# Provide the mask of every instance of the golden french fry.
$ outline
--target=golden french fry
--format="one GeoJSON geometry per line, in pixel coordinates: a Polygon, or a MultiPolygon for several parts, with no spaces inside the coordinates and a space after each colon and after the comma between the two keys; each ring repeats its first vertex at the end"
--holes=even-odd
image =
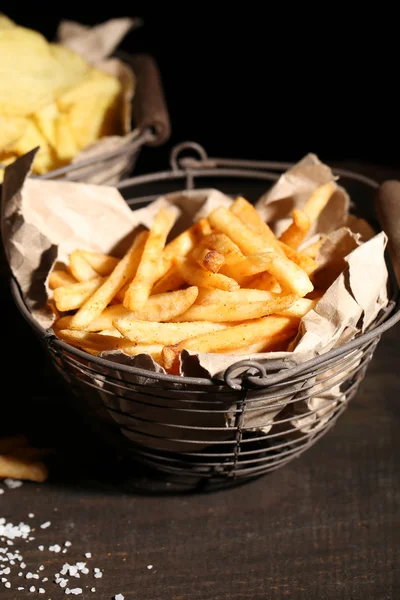
{"type": "Polygon", "coordinates": [[[293,223],[280,235],[279,240],[283,243],[295,250],[299,247],[306,237],[311,225],[311,220],[307,213],[300,209],[294,209],[292,212],[293,223]]]}
{"type": "Polygon", "coordinates": [[[325,207],[336,190],[338,186],[333,182],[327,182],[329,183],[317,187],[308,200],[303,208],[304,211],[308,216],[312,222],[316,221],[322,211],[325,207]]]}
{"type": "Polygon", "coordinates": [[[23,435],[14,435],[12,436],[8,436],[0,439],[0,454],[9,454],[13,452],[17,449],[23,447],[29,447],[29,441],[27,437],[23,435]]]}
{"type": "Polygon", "coordinates": [[[313,290],[313,286],[306,272],[293,262],[284,256],[273,253],[271,253],[271,258],[267,270],[278,282],[282,288],[282,289],[302,297],[306,295],[313,290]]]}
{"type": "MultiPolygon", "coordinates": [[[[112,328],[114,319],[126,316],[130,314],[128,309],[127,309],[121,304],[115,304],[104,309],[101,314],[92,321],[84,330],[91,332],[96,332],[112,328]]],[[[71,329],[71,322],[74,315],[66,315],[56,321],[53,326],[58,329],[71,329]]]]}
{"type": "MultiPolygon", "coordinates": [[[[205,236],[211,233],[211,228],[207,219],[203,218],[180,234],[167,244],[163,250],[161,264],[158,275],[159,280],[171,269],[175,257],[179,256],[183,257],[188,255],[195,247],[198,242],[205,236]]],[[[170,290],[162,290],[166,292],[170,290]]]]}
{"type": "Polygon", "coordinates": [[[211,226],[228,236],[239,248],[242,253],[247,256],[270,251],[274,248],[272,245],[265,242],[263,237],[247,227],[242,220],[225,207],[221,206],[212,211],[208,218],[211,226]]]}
{"type": "Polygon", "coordinates": [[[96,318],[100,315],[119,290],[135,275],[138,264],[143,243],[147,238],[150,233],[143,231],[136,236],[130,248],[111,273],[89,299],[79,308],[78,312],[73,315],[70,325],[71,329],[84,329],[96,318]]]}
{"type": "Polygon", "coordinates": [[[129,312],[129,317],[136,320],[159,322],[164,322],[172,320],[173,318],[186,311],[196,300],[198,293],[198,288],[195,286],[191,286],[183,290],[151,295],[145,305],[135,310],[129,312]]]}
{"type": "Polygon", "coordinates": [[[235,262],[244,257],[238,246],[226,235],[223,233],[211,233],[200,240],[199,244],[204,247],[209,248],[223,255],[225,259],[225,263],[229,265],[235,262]]]}
{"type": "Polygon", "coordinates": [[[266,271],[254,276],[248,278],[242,282],[242,287],[268,291],[277,294],[281,293],[282,289],[280,285],[277,281],[269,272],[266,271]]]}
{"type": "Polygon", "coordinates": [[[313,299],[303,298],[299,298],[289,307],[285,309],[276,310],[276,314],[284,316],[300,318],[304,317],[308,312],[314,308],[317,303],[319,298],[313,299]]]}
{"type": "Polygon", "coordinates": [[[251,302],[261,302],[269,300],[275,297],[271,292],[262,290],[247,288],[242,288],[235,291],[226,291],[218,289],[199,289],[199,293],[196,301],[196,305],[202,304],[233,303],[241,303],[245,304],[251,302]]]}
{"type": "Polygon", "coordinates": [[[307,273],[307,275],[311,275],[315,270],[317,268],[317,264],[314,259],[301,252],[296,251],[280,241],[281,246],[285,253],[286,257],[295,263],[307,273]]]}
{"type": "Polygon", "coordinates": [[[54,269],[49,276],[48,282],[50,289],[55,289],[59,287],[78,282],[77,281],[74,276],[67,271],[60,269],[54,269]]]}
{"type": "Polygon", "coordinates": [[[132,310],[140,307],[146,302],[150,295],[153,286],[158,278],[163,251],[167,237],[176,219],[176,212],[166,209],[161,209],[156,216],[148,235],[136,273],[127,290],[123,302],[124,306],[132,310]]]}
{"type": "Polygon", "coordinates": [[[219,323],[203,321],[199,322],[171,323],[165,323],[142,321],[135,321],[128,318],[119,318],[114,321],[114,326],[127,338],[132,342],[144,344],[156,344],[169,345],[178,343],[183,340],[200,334],[227,328],[227,325],[219,323]]]}
{"type": "Polygon", "coordinates": [[[210,249],[206,247],[199,246],[194,249],[190,255],[202,268],[213,273],[217,273],[225,263],[225,259],[223,255],[216,251],[210,249]]]}
{"type": "Polygon", "coordinates": [[[281,255],[282,251],[277,242],[278,241],[275,235],[268,225],[268,224],[264,222],[260,215],[254,206],[243,197],[238,197],[231,205],[229,209],[234,214],[250,229],[263,238],[266,245],[272,247],[281,255]]]}
{"type": "Polygon", "coordinates": [[[0,455],[0,479],[5,478],[9,478],[19,480],[26,480],[40,483],[46,481],[48,477],[48,468],[43,462],[37,461],[32,461],[25,459],[7,455],[0,455]]]}
{"type": "Polygon", "coordinates": [[[184,313],[170,320],[174,322],[206,321],[221,322],[225,323],[235,321],[244,321],[252,319],[257,319],[271,314],[275,314],[290,307],[298,298],[295,294],[289,294],[284,296],[278,296],[269,300],[244,303],[236,302],[222,302],[211,304],[194,304],[184,313]]]}
{"type": "Polygon", "coordinates": [[[326,238],[326,236],[320,236],[322,237],[318,240],[308,245],[301,250],[301,254],[309,257],[315,260],[317,256],[320,248],[326,238]]]}
{"type": "Polygon", "coordinates": [[[123,337],[121,333],[114,327],[111,328],[102,330],[98,332],[101,335],[105,335],[115,337],[119,337],[117,338],[123,337]]]}
{"type": "Polygon", "coordinates": [[[99,274],[103,276],[109,275],[114,269],[118,263],[119,259],[115,257],[108,255],[96,252],[84,250],[78,250],[78,251],[88,264],[99,274]]]}
{"type": "Polygon", "coordinates": [[[71,273],[77,281],[82,282],[98,277],[99,274],[95,271],[85,259],[79,250],[74,250],[69,256],[69,262],[68,267],[71,273]]]}
{"type": "Polygon", "coordinates": [[[140,354],[150,354],[158,363],[161,359],[162,345],[141,345],[135,344],[125,338],[112,335],[104,335],[100,333],[96,333],[76,330],[58,330],[57,335],[59,338],[71,345],[81,349],[91,354],[96,355],[103,352],[120,350],[126,354],[134,356],[140,354]]]}
{"type": "Polygon", "coordinates": [[[152,289],[151,294],[158,294],[175,291],[179,290],[187,284],[174,264],[154,285],[152,289]]]}
{"type": "Polygon", "coordinates": [[[286,317],[278,316],[269,316],[254,320],[222,330],[199,335],[183,341],[178,344],[170,346],[165,346],[162,353],[164,366],[167,370],[176,372],[176,364],[183,349],[190,350],[200,353],[214,352],[219,353],[225,353],[242,348],[263,340],[267,343],[269,339],[271,339],[289,329],[293,331],[298,327],[298,320],[286,317]]]}
{"type": "Polygon", "coordinates": [[[233,279],[219,273],[214,273],[210,271],[206,271],[195,263],[195,262],[185,258],[178,257],[174,259],[176,267],[179,273],[186,282],[190,285],[206,288],[216,288],[231,291],[239,289],[239,284],[233,279]]]}
{"type": "Polygon", "coordinates": [[[57,309],[61,312],[65,312],[77,309],[81,307],[106,280],[102,277],[97,276],[96,278],[83,282],[74,283],[56,288],[53,293],[53,298],[57,309]]]}
{"type": "Polygon", "coordinates": [[[221,273],[237,281],[241,285],[245,282],[247,278],[267,270],[271,260],[272,252],[266,252],[266,253],[255,255],[249,255],[244,257],[237,262],[229,265],[224,265],[221,271],[221,273]]]}

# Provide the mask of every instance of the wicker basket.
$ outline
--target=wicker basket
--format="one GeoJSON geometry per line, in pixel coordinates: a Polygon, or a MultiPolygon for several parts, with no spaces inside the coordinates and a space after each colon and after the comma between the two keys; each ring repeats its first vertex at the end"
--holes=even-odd
{"type": "Polygon", "coordinates": [[[139,154],[143,146],[159,146],[166,142],[171,134],[170,121],[163,90],[161,78],[158,67],[152,56],[144,54],[132,55],[118,51],[115,55],[131,67],[135,74],[136,88],[132,103],[132,111],[133,129],[122,144],[118,141],[114,149],[112,140],[109,141],[110,150],[99,152],[94,146],[93,151],[85,151],[85,158],[79,159],[67,165],[37,177],[41,179],[61,179],[99,184],[115,185],[133,172],[139,154]]]}
{"type": "MultiPolygon", "coordinates": [[[[247,480],[281,467],[308,449],[333,426],[356,393],[382,334],[400,320],[398,286],[393,270],[399,275],[399,232],[393,224],[400,184],[379,184],[359,174],[334,170],[350,186],[356,187],[351,193],[357,204],[378,198],[380,223],[389,236],[391,256],[388,260],[392,291],[391,300],[367,331],[346,344],[298,366],[286,361],[271,362],[266,366],[256,362],[239,361],[218,378],[183,377],[151,372],[90,355],[66,344],[44,330],[34,321],[25,306],[16,283],[11,283],[14,299],[20,311],[42,341],[51,361],[97,430],[102,430],[108,440],[124,455],[146,464],[170,478],[188,482],[192,486],[218,487],[247,480]],[[338,392],[328,405],[313,407],[312,399],[334,388],[338,392]],[[293,427],[294,420],[308,417],[307,426],[293,427]],[[256,413],[258,425],[254,428],[252,418],[256,413]],[[264,415],[261,428],[259,415],[264,415]]],[[[186,159],[178,160],[179,146],[172,154],[172,170],[160,173],[139,176],[122,182],[120,188],[132,209],[144,206],[161,193],[182,188],[182,178],[188,189],[200,180],[206,183],[218,179],[218,189],[234,195],[245,179],[249,199],[256,199],[265,189],[265,181],[275,181],[281,171],[293,165],[287,164],[208,159],[202,148],[189,144],[200,152],[200,160],[186,159]]]]}

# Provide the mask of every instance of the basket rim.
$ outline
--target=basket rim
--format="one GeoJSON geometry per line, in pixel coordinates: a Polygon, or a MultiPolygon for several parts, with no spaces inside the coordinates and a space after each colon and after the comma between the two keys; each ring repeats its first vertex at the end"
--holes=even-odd
{"type": "MultiPolygon", "coordinates": [[[[262,364],[254,360],[239,360],[226,369],[222,377],[194,377],[169,374],[118,363],[113,360],[90,354],[62,341],[51,331],[46,329],[35,320],[25,303],[18,283],[13,275],[10,276],[10,289],[18,310],[41,339],[53,349],[64,351],[104,368],[127,373],[173,384],[201,386],[225,386],[238,391],[243,389],[244,378],[238,383],[234,376],[235,371],[245,368],[252,368],[259,371],[258,375],[245,378],[260,389],[317,368],[326,362],[351,352],[373,339],[380,336],[400,321],[400,298],[397,283],[389,268],[389,278],[395,289],[394,295],[384,309],[384,314],[377,318],[366,331],[340,346],[294,366],[291,360],[274,361],[273,371],[279,370],[276,374],[268,373],[269,369],[265,369],[262,364]]],[[[223,176],[231,173],[238,163],[245,166],[253,166],[258,163],[260,169],[267,168],[285,170],[296,164],[290,162],[280,163],[272,161],[265,162],[255,161],[238,161],[227,159],[207,159],[208,163],[226,165],[229,169],[203,168],[195,176],[205,177],[213,174],[223,176]]],[[[190,169],[182,170],[173,166],[171,170],[135,176],[122,182],[122,188],[165,179],[186,178],[194,172],[190,169]]],[[[344,169],[333,169],[335,173],[360,182],[369,187],[377,189],[380,184],[376,181],[359,173],[344,169]]],[[[243,168],[241,172],[244,177],[252,176],[259,179],[276,179],[276,173],[268,173],[243,168]]],[[[388,261],[391,266],[390,256],[388,261]]]]}

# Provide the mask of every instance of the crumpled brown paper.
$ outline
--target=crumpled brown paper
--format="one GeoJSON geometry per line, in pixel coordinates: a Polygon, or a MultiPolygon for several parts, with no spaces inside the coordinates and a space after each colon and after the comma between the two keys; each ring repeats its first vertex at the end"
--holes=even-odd
{"type": "MultiPolygon", "coordinates": [[[[66,262],[69,251],[81,247],[106,253],[123,254],[134,230],[141,224],[149,228],[159,208],[170,205],[179,209],[179,216],[171,234],[171,238],[221,204],[229,206],[233,199],[215,189],[184,190],[161,197],[146,207],[132,212],[116,188],[61,181],[41,181],[27,177],[35,152],[26,155],[7,168],[3,189],[2,233],[8,259],[25,301],[35,319],[45,328],[51,328],[53,318],[46,306],[46,299],[52,295],[47,286],[47,276],[56,261],[66,262]]],[[[387,303],[387,272],[384,255],[387,239],[383,232],[374,235],[371,229],[349,219],[347,214],[348,195],[339,188],[330,204],[329,215],[320,220],[313,235],[321,233],[320,226],[327,237],[318,254],[319,274],[323,278],[326,264],[334,255],[337,263],[337,275],[315,308],[302,319],[300,330],[289,352],[262,353],[247,356],[206,354],[183,351],[182,375],[213,377],[219,381],[227,368],[242,359],[251,359],[265,364],[274,359],[280,359],[294,365],[324,353],[353,338],[368,327],[387,303]],[[355,231],[351,230],[352,222],[356,224],[355,231]],[[366,277],[372,271],[375,277],[366,277]]],[[[215,437],[206,432],[180,429],[180,443],[168,441],[170,431],[162,423],[168,422],[168,408],[175,407],[174,388],[185,389],[189,399],[193,386],[182,381],[182,386],[157,382],[158,406],[150,405],[147,409],[139,392],[132,393],[129,399],[107,393],[108,382],[105,378],[101,385],[104,404],[110,408],[112,418],[122,425],[135,423],[135,415],[140,415],[136,430],[125,435],[148,446],[172,450],[193,449],[183,441],[197,435],[198,448],[205,446],[222,435],[217,429],[215,437]],[[157,429],[156,440],[147,435],[157,429]],[[147,420],[146,431],[137,432],[147,420]],[[130,416],[118,414],[128,411],[130,416]],[[157,428],[150,421],[158,421],[157,428]]],[[[261,210],[264,202],[267,209],[273,204],[274,214],[286,219],[282,206],[289,210],[304,203],[304,199],[317,184],[329,180],[329,170],[311,154],[282,177],[257,204],[261,210]]],[[[284,400],[279,402],[265,398],[263,390],[251,389],[246,392],[246,399],[252,401],[252,410],[246,413],[242,426],[244,430],[271,430],[278,415],[294,406],[296,397],[303,398],[301,385],[290,386],[284,400]]],[[[294,430],[307,431],[325,415],[329,420],[330,411],[340,403],[342,395],[339,384],[328,390],[316,388],[317,394],[314,398],[296,403],[296,409],[287,419],[294,430]]],[[[237,417],[236,402],[243,399],[243,392],[233,392],[224,396],[224,408],[202,424],[208,427],[232,427],[237,417]]],[[[116,361],[146,369],[149,373],[163,370],[148,356],[129,357],[120,352],[102,354],[116,361]]],[[[118,377],[129,385],[140,383],[137,376],[120,372],[118,377]]],[[[179,425],[193,425],[191,412],[180,415],[179,425]]],[[[220,402],[217,383],[215,391],[210,390],[210,403],[220,402]]],[[[281,220],[275,219],[275,227],[279,228],[281,220]]],[[[320,385],[317,378],[310,383],[320,385]]]]}

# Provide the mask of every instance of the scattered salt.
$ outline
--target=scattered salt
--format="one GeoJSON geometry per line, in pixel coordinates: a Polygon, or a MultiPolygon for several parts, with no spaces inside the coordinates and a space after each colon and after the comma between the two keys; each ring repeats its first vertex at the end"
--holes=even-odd
{"type": "Polygon", "coordinates": [[[18,587],[18,589],[17,587],[18,591],[22,591],[26,588],[22,587],[18,587]]]}
{"type": "Polygon", "coordinates": [[[42,545],[38,546],[39,551],[44,551],[44,547],[45,546],[42,545]]]}
{"type": "Polygon", "coordinates": [[[153,565],[149,564],[148,566],[147,564],[147,569],[151,570],[153,567],[153,565]]]}
{"type": "Polygon", "coordinates": [[[85,557],[88,558],[88,559],[92,557],[92,554],[90,552],[86,552],[88,553],[85,553],[85,557]]]}
{"type": "Polygon", "coordinates": [[[96,590],[95,586],[94,588],[93,586],[91,589],[91,593],[92,591],[94,593],[96,590]]]}
{"type": "Polygon", "coordinates": [[[66,541],[64,544],[65,547],[70,547],[72,545],[70,541],[66,541]]]}
{"type": "Polygon", "coordinates": [[[39,590],[38,590],[40,594],[44,594],[45,593],[45,589],[43,588],[39,588],[39,590]]]}
{"type": "Polygon", "coordinates": [[[4,489],[2,488],[0,488],[0,495],[3,494],[4,494],[4,489]]]}
{"type": "Polygon", "coordinates": [[[6,588],[11,588],[11,583],[10,582],[6,582],[5,585],[6,588]]]}
{"type": "Polygon", "coordinates": [[[33,513],[29,513],[28,516],[30,518],[34,518],[35,515],[33,513]]]}
{"type": "Polygon", "coordinates": [[[23,482],[19,480],[9,478],[5,478],[3,482],[9,489],[15,489],[21,487],[23,484],[23,482]]]}
{"type": "Polygon", "coordinates": [[[46,578],[45,576],[42,580],[43,583],[47,582],[48,580],[47,576],[46,578]]]}
{"type": "Polygon", "coordinates": [[[52,524],[50,523],[52,522],[48,521],[44,523],[39,526],[43,529],[49,528],[48,527],[52,524]]]}
{"type": "Polygon", "coordinates": [[[117,594],[116,596],[115,594],[114,600],[124,600],[124,596],[121,594],[117,594]]]}
{"type": "Polygon", "coordinates": [[[35,586],[31,586],[29,589],[30,592],[35,592],[36,590],[35,586]]]}

